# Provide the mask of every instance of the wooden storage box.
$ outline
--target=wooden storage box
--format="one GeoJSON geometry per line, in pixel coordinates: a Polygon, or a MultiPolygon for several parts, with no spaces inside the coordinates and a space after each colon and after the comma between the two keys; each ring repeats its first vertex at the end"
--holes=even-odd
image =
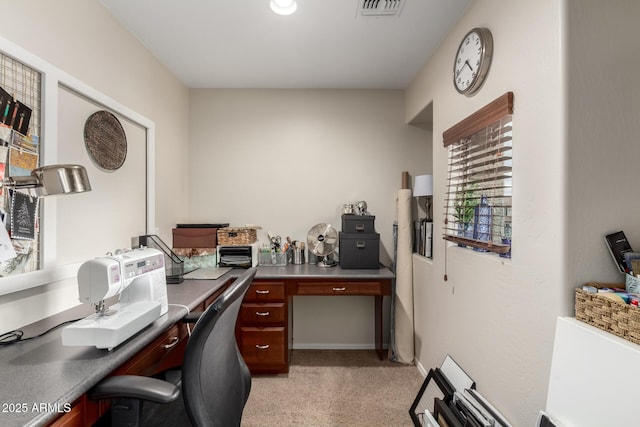
{"type": "MultiPolygon", "coordinates": [[[[576,319],[623,338],[636,344],[640,344],[640,308],[632,305],[616,301],[597,293],[590,293],[578,287],[575,292],[576,296],[575,305],[576,319]]],[[[588,283],[589,286],[593,286],[598,288],[607,287],[618,288],[625,289],[624,284],[608,284],[588,283]]]]}
{"type": "Polygon", "coordinates": [[[173,228],[173,248],[216,248],[217,244],[217,228],[173,228]]]}
{"type": "Polygon", "coordinates": [[[217,230],[217,235],[218,245],[223,246],[247,246],[257,242],[257,229],[254,227],[226,227],[217,230]]]}

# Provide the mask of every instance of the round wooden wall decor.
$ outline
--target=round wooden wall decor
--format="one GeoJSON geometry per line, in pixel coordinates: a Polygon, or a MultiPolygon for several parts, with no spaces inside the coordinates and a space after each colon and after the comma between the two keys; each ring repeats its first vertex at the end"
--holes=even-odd
{"type": "Polygon", "coordinates": [[[118,170],[124,163],[127,152],[127,144],[126,135],[120,122],[116,116],[109,112],[103,110],[90,115],[86,122],[84,130],[85,146],[90,156],[97,165],[102,168],[108,170],[118,170]]]}

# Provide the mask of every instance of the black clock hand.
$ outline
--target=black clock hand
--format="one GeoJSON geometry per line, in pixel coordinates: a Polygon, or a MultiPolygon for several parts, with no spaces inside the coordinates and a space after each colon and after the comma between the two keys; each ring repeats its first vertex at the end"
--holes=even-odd
{"type": "Polygon", "coordinates": [[[473,71],[473,70],[471,66],[470,65],[468,60],[466,60],[464,65],[468,66],[471,71],[472,73],[473,71]]]}

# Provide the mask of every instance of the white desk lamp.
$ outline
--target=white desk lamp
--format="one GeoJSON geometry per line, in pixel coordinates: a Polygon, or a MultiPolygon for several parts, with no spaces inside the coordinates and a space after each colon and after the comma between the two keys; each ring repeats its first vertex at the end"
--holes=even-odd
{"type": "Polygon", "coordinates": [[[413,193],[413,197],[419,197],[423,196],[426,197],[426,222],[432,222],[431,215],[431,198],[433,194],[433,175],[419,175],[415,177],[413,193]]]}
{"type": "Polygon", "coordinates": [[[0,183],[0,186],[18,190],[31,190],[35,196],[40,197],[55,195],[71,194],[92,191],[86,170],[82,165],[63,164],[57,165],[44,166],[34,169],[29,176],[19,176],[9,177],[0,183]]]}

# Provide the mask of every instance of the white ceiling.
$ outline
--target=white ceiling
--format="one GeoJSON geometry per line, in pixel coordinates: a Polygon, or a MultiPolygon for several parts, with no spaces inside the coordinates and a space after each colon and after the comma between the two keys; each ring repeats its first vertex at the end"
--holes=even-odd
{"type": "Polygon", "coordinates": [[[275,15],[266,0],[100,0],[118,21],[133,34],[189,88],[298,88],[405,89],[472,0],[405,0],[399,16],[383,17],[366,17],[357,13],[361,0],[297,0],[298,8],[295,14],[288,16],[275,15]]]}

